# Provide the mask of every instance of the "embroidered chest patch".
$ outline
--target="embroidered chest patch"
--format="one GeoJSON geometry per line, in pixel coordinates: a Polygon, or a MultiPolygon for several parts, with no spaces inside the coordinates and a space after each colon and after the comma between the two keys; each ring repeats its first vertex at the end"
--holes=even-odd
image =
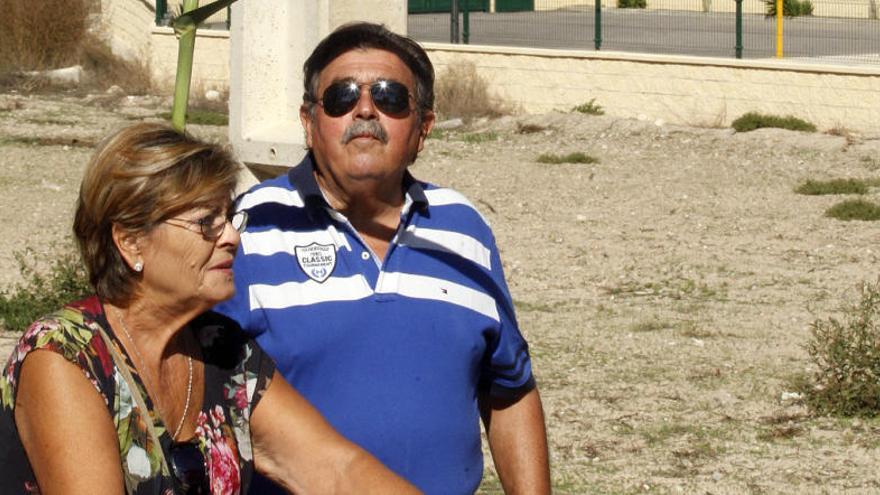
{"type": "Polygon", "coordinates": [[[304,246],[295,246],[295,253],[298,264],[305,274],[310,278],[320,283],[324,282],[332,273],[336,264],[336,249],[334,245],[330,244],[329,245],[314,243],[304,246]]]}

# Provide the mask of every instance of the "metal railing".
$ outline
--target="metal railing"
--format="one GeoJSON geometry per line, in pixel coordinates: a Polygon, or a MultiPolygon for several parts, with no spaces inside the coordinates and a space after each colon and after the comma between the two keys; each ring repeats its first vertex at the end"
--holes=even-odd
{"type": "MultiPolygon", "coordinates": [[[[583,50],[600,50],[745,58],[754,59],[775,57],[777,46],[776,18],[767,16],[767,4],[761,0],[646,0],[646,8],[617,8],[617,0],[596,5],[563,0],[533,0],[531,9],[517,12],[464,11],[459,14],[460,22],[454,23],[450,12],[414,13],[408,16],[408,34],[417,40],[422,41],[583,50]]],[[[825,63],[880,65],[880,22],[877,18],[877,0],[812,0],[813,14],[784,18],[783,55],[787,58],[825,63]]]]}

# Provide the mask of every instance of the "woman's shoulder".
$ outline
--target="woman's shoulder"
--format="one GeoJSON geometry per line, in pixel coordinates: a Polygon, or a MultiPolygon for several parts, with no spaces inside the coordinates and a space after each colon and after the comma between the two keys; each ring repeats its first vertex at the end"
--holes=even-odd
{"type": "Polygon", "coordinates": [[[83,370],[93,380],[98,381],[108,378],[112,373],[113,365],[105,343],[99,332],[100,324],[101,305],[97,297],[93,296],[67,305],[56,311],[37,319],[27,328],[12,351],[2,373],[5,379],[0,381],[0,385],[4,404],[13,396],[22,364],[27,356],[35,350],[48,350],[60,355],[83,370]]]}
{"type": "Polygon", "coordinates": [[[99,317],[102,312],[101,305],[96,295],[82,300],[71,303],[54,312],[37,319],[25,331],[18,343],[17,351],[27,351],[35,349],[48,349],[62,354],[69,359],[75,359],[83,352],[94,347],[97,339],[101,339],[99,330],[100,326],[99,317]]]}

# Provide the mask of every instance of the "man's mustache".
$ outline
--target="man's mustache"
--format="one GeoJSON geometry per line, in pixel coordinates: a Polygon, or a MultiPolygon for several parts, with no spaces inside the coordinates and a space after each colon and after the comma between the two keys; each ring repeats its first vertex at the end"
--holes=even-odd
{"type": "Polygon", "coordinates": [[[358,120],[346,129],[341,139],[342,144],[346,144],[356,137],[365,136],[369,136],[379,140],[384,144],[387,144],[388,140],[387,132],[385,130],[377,120],[358,120]]]}

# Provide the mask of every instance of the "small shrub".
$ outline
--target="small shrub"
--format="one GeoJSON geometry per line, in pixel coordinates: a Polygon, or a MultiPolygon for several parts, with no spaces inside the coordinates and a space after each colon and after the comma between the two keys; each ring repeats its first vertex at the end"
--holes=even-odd
{"type": "Polygon", "coordinates": [[[825,215],[828,217],[846,221],[854,220],[873,221],[880,220],[880,205],[860,199],[843,201],[833,206],[826,211],[825,215]]]}
{"type": "Polygon", "coordinates": [[[586,164],[597,163],[599,159],[581,152],[575,152],[566,155],[544,154],[541,155],[536,158],[537,163],[554,164],[570,163],[579,164],[586,164]]]}
{"type": "Polygon", "coordinates": [[[617,7],[622,9],[629,8],[638,8],[643,9],[647,7],[647,0],[617,0],[617,7]]]}
{"type": "Polygon", "coordinates": [[[590,101],[577,106],[573,107],[571,111],[585,114],[594,115],[602,115],[605,113],[602,107],[595,103],[595,98],[590,100],[590,101]]]}
{"type": "Polygon", "coordinates": [[[821,181],[807,180],[795,189],[796,193],[804,195],[826,195],[849,194],[866,194],[869,189],[869,185],[865,180],[849,179],[833,179],[826,181],[821,181]]]}
{"type": "Polygon", "coordinates": [[[460,118],[466,122],[482,117],[496,117],[510,113],[510,109],[496,97],[490,94],[488,83],[485,78],[478,73],[475,65],[470,62],[457,62],[449,65],[444,72],[438,75],[435,85],[435,111],[444,119],[460,118]]]}
{"type": "MultiPolygon", "coordinates": [[[[814,8],[811,0],[783,0],[783,14],[785,17],[808,16],[812,16],[814,8]]],[[[765,0],[766,10],[766,17],[776,17],[776,0],[765,0]]]]}
{"type": "Polygon", "coordinates": [[[0,72],[53,69],[76,64],[80,55],[80,45],[87,33],[88,5],[87,0],[3,0],[0,18],[0,72]]]}
{"type": "Polygon", "coordinates": [[[79,255],[70,251],[57,256],[51,264],[47,274],[36,269],[32,261],[28,261],[28,257],[34,255],[32,250],[14,253],[24,282],[17,285],[13,289],[0,292],[0,317],[6,330],[22,331],[32,322],[39,317],[60,308],[65,304],[82,298],[93,293],[85,269],[80,261],[79,255]]]}
{"type": "Polygon", "coordinates": [[[811,326],[811,338],[807,345],[807,351],[817,369],[802,390],[808,406],[817,413],[846,416],[875,416],[880,414],[880,281],[870,284],[865,282],[860,286],[859,301],[843,309],[843,319],[816,319],[811,326]]]}
{"type": "Polygon", "coordinates": [[[733,121],[732,126],[737,132],[745,132],[761,128],[779,128],[798,131],[815,132],[817,128],[813,124],[799,118],[792,116],[781,117],[773,115],[767,115],[754,112],[749,112],[733,121]]]}

